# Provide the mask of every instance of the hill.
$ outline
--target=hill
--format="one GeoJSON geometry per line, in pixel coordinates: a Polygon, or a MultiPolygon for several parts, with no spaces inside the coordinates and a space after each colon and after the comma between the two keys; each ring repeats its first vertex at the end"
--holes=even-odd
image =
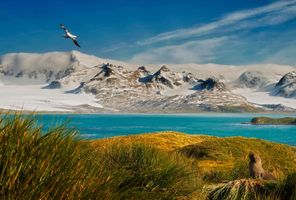
{"type": "Polygon", "coordinates": [[[103,146],[105,147],[109,145],[120,144],[131,144],[138,143],[145,144],[156,147],[158,149],[167,152],[179,152],[184,156],[188,158],[198,160],[198,166],[205,171],[222,170],[230,170],[236,166],[247,162],[247,156],[250,151],[254,151],[261,155],[267,168],[277,173],[282,174],[296,168],[296,148],[281,144],[266,141],[258,139],[253,139],[241,137],[229,137],[223,138],[201,135],[192,135],[176,132],[161,132],[157,133],[150,133],[138,135],[122,136],[104,139],[99,139],[92,142],[92,145],[96,148],[103,146]]]}
{"type": "Polygon", "coordinates": [[[291,117],[279,118],[260,117],[256,117],[251,120],[251,124],[256,125],[296,125],[296,118],[291,117]]]}

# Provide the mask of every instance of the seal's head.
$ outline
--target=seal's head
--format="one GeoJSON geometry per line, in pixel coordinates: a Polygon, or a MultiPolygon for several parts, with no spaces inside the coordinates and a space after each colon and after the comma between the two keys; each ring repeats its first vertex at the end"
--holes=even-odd
{"type": "Polygon", "coordinates": [[[256,162],[261,160],[259,156],[253,152],[251,151],[249,154],[249,158],[252,163],[256,163],[256,162]]]}

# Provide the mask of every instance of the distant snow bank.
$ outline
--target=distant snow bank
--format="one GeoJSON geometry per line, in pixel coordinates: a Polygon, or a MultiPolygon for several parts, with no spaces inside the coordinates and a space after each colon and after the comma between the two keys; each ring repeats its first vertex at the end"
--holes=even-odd
{"type": "Polygon", "coordinates": [[[12,68],[17,71],[25,71],[40,70],[44,69],[56,71],[62,70],[74,65],[81,68],[86,67],[92,67],[96,65],[108,62],[111,62],[115,64],[126,64],[122,62],[109,59],[102,59],[95,56],[82,53],[78,51],[72,51],[68,52],[59,52],[37,53],[11,53],[0,56],[0,64],[5,68],[12,68]]]}
{"type": "Polygon", "coordinates": [[[45,86],[43,85],[4,85],[0,83],[0,108],[7,109],[16,110],[39,111],[52,111],[69,112],[73,111],[72,107],[77,107],[85,105],[98,108],[102,108],[102,105],[99,104],[93,95],[83,93],[79,94],[75,94],[65,93],[65,91],[58,89],[53,90],[49,89],[40,89],[45,86]]]}
{"type": "Polygon", "coordinates": [[[288,107],[296,109],[296,99],[291,98],[287,98],[278,96],[272,96],[267,92],[260,91],[256,91],[256,89],[242,88],[238,88],[240,89],[235,89],[231,91],[234,93],[245,97],[249,102],[259,104],[281,104],[288,107]]]}
{"type": "Polygon", "coordinates": [[[101,65],[104,63],[112,63],[118,65],[125,65],[125,63],[123,62],[107,59],[102,59],[95,56],[84,54],[78,51],[71,51],[69,52],[60,52],[38,53],[11,53],[0,56],[0,80],[6,84],[18,84],[20,79],[26,84],[31,82],[33,84],[39,84],[56,80],[56,79],[60,79],[71,74],[71,73],[83,70],[89,69],[95,66],[101,65]]]}

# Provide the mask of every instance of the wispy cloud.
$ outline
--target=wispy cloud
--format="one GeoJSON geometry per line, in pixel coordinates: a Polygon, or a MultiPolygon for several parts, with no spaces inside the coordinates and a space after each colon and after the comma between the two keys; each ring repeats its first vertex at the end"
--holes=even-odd
{"type": "Polygon", "coordinates": [[[147,63],[151,64],[162,63],[180,63],[209,62],[215,58],[214,52],[217,47],[222,45],[231,38],[227,37],[220,37],[218,38],[214,38],[197,41],[192,41],[188,42],[178,45],[170,45],[158,48],[154,48],[146,51],[142,53],[136,54],[130,61],[134,63],[147,63]]]}
{"type": "MultiPolygon", "coordinates": [[[[260,7],[246,10],[238,11],[228,14],[217,20],[204,25],[181,29],[162,33],[144,40],[136,42],[135,46],[141,47],[141,52],[134,54],[130,60],[131,62],[142,63],[191,63],[189,62],[199,63],[216,62],[221,63],[225,62],[229,63],[233,62],[237,63],[256,62],[267,60],[268,57],[274,54],[279,49],[269,49],[269,47],[285,48],[280,43],[286,43],[288,38],[279,36],[277,41],[270,40],[273,36],[274,32],[266,32],[261,30],[261,33],[253,32],[256,28],[265,27],[271,27],[282,24],[288,21],[296,18],[296,0],[282,0],[260,7]],[[267,49],[265,54],[260,54],[262,48],[267,49]]],[[[276,55],[283,57],[288,51],[282,50],[276,55]]],[[[275,29],[275,32],[280,31],[275,29]]]]}
{"type": "Polygon", "coordinates": [[[163,33],[136,43],[139,45],[149,45],[165,41],[181,39],[200,36],[212,33],[220,29],[226,28],[235,30],[239,29],[243,29],[255,27],[272,25],[279,24],[296,17],[296,11],[295,13],[296,5],[296,0],[288,0],[284,1],[279,1],[262,7],[240,11],[234,12],[227,15],[218,20],[209,23],[204,25],[181,29],[163,33]],[[243,22],[243,25],[239,24],[243,22]]]}

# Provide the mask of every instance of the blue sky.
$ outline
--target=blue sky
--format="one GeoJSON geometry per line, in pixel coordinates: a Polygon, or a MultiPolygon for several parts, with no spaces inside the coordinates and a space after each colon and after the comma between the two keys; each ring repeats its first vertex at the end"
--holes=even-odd
{"type": "Polygon", "coordinates": [[[139,63],[203,63],[236,64],[271,63],[296,65],[296,0],[269,1],[265,0],[178,0],[160,0],[156,1],[140,0],[86,0],[82,1],[36,0],[0,0],[0,54],[15,52],[38,52],[78,50],[82,52],[98,56],[139,63]],[[59,23],[64,23],[68,29],[78,36],[82,48],[78,49],[68,40],[62,38],[63,32],[59,27],[59,23]]]}

